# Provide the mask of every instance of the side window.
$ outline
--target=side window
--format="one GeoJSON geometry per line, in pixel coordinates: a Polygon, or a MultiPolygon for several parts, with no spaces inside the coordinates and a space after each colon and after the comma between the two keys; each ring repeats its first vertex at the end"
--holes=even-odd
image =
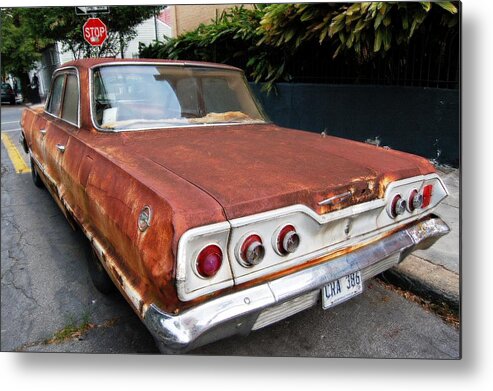
{"type": "Polygon", "coordinates": [[[66,83],[65,93],[63,101],[62,114],[61,118],[73,124],[78,125],[78,115],[79,95],[77,77],[71,74],[67,76],[66,83]]]}
{"type": "Polygon", "coordinates": [[[53,83],[52,91],[51,92],[50,99],[47,111],[55,116],[59,116],[60,112],[61,104],[61,100],[63,93],[63,89],[64,85],[65,75],[57,76],[53,83]]]}

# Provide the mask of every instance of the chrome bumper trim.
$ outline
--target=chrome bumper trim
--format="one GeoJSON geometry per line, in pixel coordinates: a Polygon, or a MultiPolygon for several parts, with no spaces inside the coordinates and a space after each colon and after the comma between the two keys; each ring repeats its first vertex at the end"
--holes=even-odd
{"type": "Polygon", "coordinates": [[[182,353],[206,344],[237,334],[246,335],[253,329],[258,317],[263,311],[322,288],[327,283],[357,270],[362,271],[364,281],[400,262],[415,249],[426,249],[442,236],[448,233],[450,229],[439,217],[432,215],[419,220],[416,223],[368,245],[319,265],[311,267],[263,284],[217,298],[175,315],[165,313],[152,303],[144,317],[144,322],[154,337],[162,353],[182,353]]]}

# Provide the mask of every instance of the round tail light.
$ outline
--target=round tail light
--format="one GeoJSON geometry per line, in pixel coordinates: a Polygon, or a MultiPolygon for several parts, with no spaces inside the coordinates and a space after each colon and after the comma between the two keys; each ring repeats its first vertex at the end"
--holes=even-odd
{"type": "Polygon", "coordinates": [[[201,277],[208,278],[213,277],[217,273],[220,268],[222,264],[223,257],[222,250],[216,245],[209,245],[201,250],[197,257],[196,264],[196,269],[198,273],[201,277]]]}
{"type": "Polygon", "coordinates": [[[407,204],[408,210],[411,212],[422,207],[423,201],[423,195],[419,193],[415,188],[410,194],[407,204]]]}
{"type": "Polygon", "coordinates": [[[293,225],[287,225],[280,230],[277,236],[275,247],[276,251],[281,255],[286,255],[295,252],[299,246],[300,242],[300,238],[293,225]]]}
{"type": "Polygon", "coordinates": [[[398,215],[402,215],[405,211],[406,207],[406,201],[398,194],[399,195],[395,195],[391,203],[389,210],[389,214],[392,218],[396,218],[398,215]]]}
{"type": "Polygon", "coordinates": [[[259,235],[254,234],[247,237],[244,241],[240,249],[240,262],[246,266],[253,266],[259,264],[262,260],[265,254],[265,248],[259,235]]]}

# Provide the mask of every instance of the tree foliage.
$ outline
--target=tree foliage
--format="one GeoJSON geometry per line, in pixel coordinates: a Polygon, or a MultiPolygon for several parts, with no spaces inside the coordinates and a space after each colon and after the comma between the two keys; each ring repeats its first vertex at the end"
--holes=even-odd
{"type": "Polygon", "coordinates": [[[110,12],[99,16],[108,28],[108,38],[101,47],[93,48],[83,39],[83,26],[88,17],[76,15],[73,7],[60,7],[28,8],[21,10],[32,23],[31,30],[33,35],[45,37],[53,41],[60,41],[65,49],[71,52],[77,58],[95,56],[101,57],[106,56],[114,56],[123,53],[129,41],[136,36],[135,27],[159,11],[164,7],[148,6],[116,6],[110,8],[110,12]]]}
{"type": "Polygon", "coordinates": [[[111,13],[99,16],[108,27],[108,38],[100,48],[93,49],[84,39],[82,28],[88,17],[76,15],[74,7],[11,8],[2,9],[2,39],[1,46],[3,71],[16,74],[28,71],[33,68],[36,61],[40,59],[41,52],[49,46],[58,41],[62,43],[64,49],[69,51],[77,58],[95,56],[115,56],[124,52],[130,40],[136,36],[136,26],[161,10],[163,6],[117,6],[109,8],[111,13]]]}
{"type": "Polygon", "coordinates": [[[367,61],[379,53],[384,54],[393,47],[407,44],[416,32],[431,14],[438,13],[441,17],[441,24],[448,27],[453,27],[458,21],[456,15],[458,11],[457,7],[451,2],[363,2],[354,4],[348,3],[344,4],[332,3],[319,6],[311,4],[293,4],[273,5],[267,8],[259,29],[264,35],[264,41],[276,46],[287,45],[293,50],[297,49],[302,43],[308,40],[317,40],[320,45],[332,43],[334,57],[338,55],[340,51],[349,51],[354,53],[359,60],[367,61]]]}
{"type": "Polygon", "coordinates": [[[148,46],[141,45],[139,53],[141,57],[198,60],[226,63],[246,69],[250,77],[256,81],[273,79],[278,80],[283,74],[285,56],[283,48],[279,48],[259,42],[263,36],[259,28],[261,19],[265,14],[265,5],[259,5],[252,8],[246,8],[242,6],[237,6],[225,11],[215,20],[208,24],[200,24],[198,28],[173,39],[168,39],[164,42],[155,42],[148,46]]]}
{"type": "Polygon", "coordinates": [[[46,48],[51,42],[47,39],[33,36],[30,31],[30,27],[23,14],[16,9],[1,9],[1,39],[2,71],[3,74],[12,73],[18,75],[29,72],[33,68],[36,61],[40,59],[42,50],[46,48]]]}
{"type": "Polygon", "coordinates": [[[458,23],[457,7],[451,2],[361,2],[363,3],[285,4],[260,5],[250,9],[235,7],[224,12],[220,17],[208,24],[202,24],[196,29],[163,43],[157,42],[140,48],[140,57],[151,57],[211,61],[227,63],[243,68],[251,80],[266,82],[266,88],[270,89],[276,81],[291,80],[290,69],[294,59],[320,51],[329,53],[333,58],[343,55],[361,63],[368,62],[377,56],[385,57],[389,53],[407,45],[414,36],[428,24],[438,24],[445,29],[454,27],[458,23]]]}

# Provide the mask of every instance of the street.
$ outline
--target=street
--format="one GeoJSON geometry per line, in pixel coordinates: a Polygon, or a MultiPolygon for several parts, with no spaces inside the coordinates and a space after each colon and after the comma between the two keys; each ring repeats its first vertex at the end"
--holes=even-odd
{"type": "MultiPolygon", "coordinates": [[[[98,353],[159,353],[151,336],[118,291],[105,297],[93,287],[87,269],[85,258],[85,240],[80,232],[74,232],[47,191],[34,186],[29,172],[18,173],[2,135],[1,172],[1,328],[1,351],[93,352],[98,353]]],[[[327,311],[323,311],[320,305],[245,337],[230,338],[195,350],[188,354],[209,355],[407,358],[433,358],[448,359],[460,357],[460,331],[438,316],[395,292],[377,279],[366,282],[362,295],[327,311]]],[[[18,144],[20,118],[22,106],[1,106],[2,131],[15,146],[27,166],[27,156],[18,144]]]]}

